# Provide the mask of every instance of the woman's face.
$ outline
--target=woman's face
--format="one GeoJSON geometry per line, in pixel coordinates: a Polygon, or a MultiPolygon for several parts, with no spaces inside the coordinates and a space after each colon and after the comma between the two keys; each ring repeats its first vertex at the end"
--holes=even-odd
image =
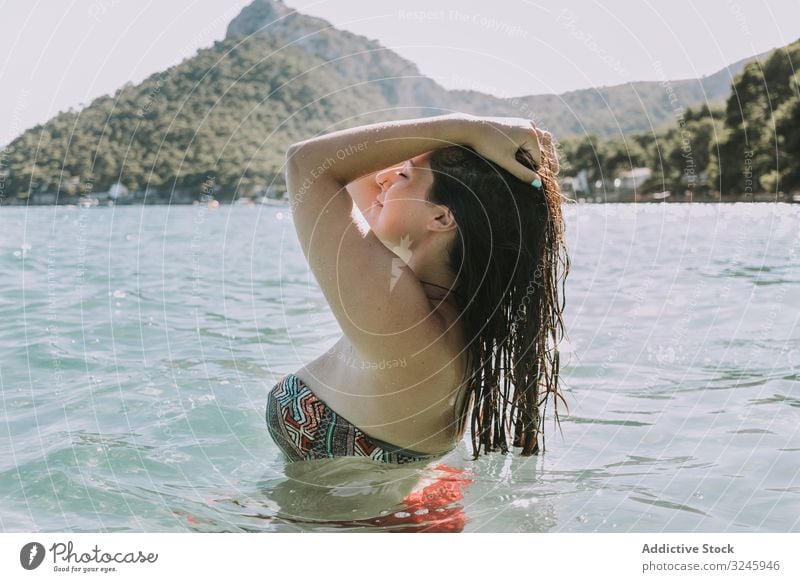
{"type": "Polygon", "coordinates": [[[435,214],[436,208],[426,200],[426,196],[433,182],[433,176],[427,160],[431,152],[426,152],[397,165],[377,173],[375,179],[381,190],[375,203],[364,216],[374,234],[390,249],[402,244],[409,246],[421,240],[427,233],[427,226],[435,214]]]}

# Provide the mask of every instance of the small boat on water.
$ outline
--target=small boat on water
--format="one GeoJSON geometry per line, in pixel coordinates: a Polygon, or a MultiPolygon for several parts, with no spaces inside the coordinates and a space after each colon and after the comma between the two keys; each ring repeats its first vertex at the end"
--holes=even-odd
{"type": "Polygon", "coordinates": [[[83,208],[88,208],[98,206],[99,202],[97,198],[89,196],[81,196],[78,201],[78,205],[83,208]]]}
{"type": "Polygon", "coordinates": [[[260,199],[260,204],[270,206],[278,206],[283,207],[287,206],[289,201],[287,197],[273,198],[265,196],[260,199]]]}

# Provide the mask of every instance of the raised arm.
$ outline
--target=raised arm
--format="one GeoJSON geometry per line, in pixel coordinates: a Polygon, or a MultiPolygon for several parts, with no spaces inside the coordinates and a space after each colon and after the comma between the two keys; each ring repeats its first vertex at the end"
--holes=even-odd
{"type": "Polygon", "coordinates": [[[292,144],[286,152],[286,174],[290,200],[293,193],[299,193],[302,187],[324,175],[327,180],[337,183],[342,187],[366,174],[376,172],[430,150],[468,142],[469,128],[474,117],[464,114],[457,113],[419,119],[382,122],[341,130],[292,144]]]}
{"type": "Polygon", "coordinates": [[[427,151],[457,144],[469,145],[490,160],[502,166],[521,179],[530,182],[539,175],[515,161],[515,153],[520,146],[528,149],[538,163],[541,159],[539,136],[549,135],[536,129],[530,121],[513,118],[499,118],[479,117],[462,112],[418,119],[382,122],[341,130],[292,144],[286,152],[287,183],[291,197],[292,191],[301,189],[322,175],[343,186],[369,173],[373,173],[427,151]],[[297,183],[297,176],[303,176],[302,184],[297,183]]]}
{"type": "MultiPolygon", "coordinates": [[[[338,131],[292,144],[286,154],[286,182],[294,221],[301,247],[334,315],[353,346],[364,359],[373,360],[406,358],[419,372],[440,362],[431,343],[443,334],[443,321],[432,315],[432,305],[414,272],[408,267],[372,233],[362,236],[351,217],[353,202],[345,186],[368,175],[432,150],[457,144],[467,145],[528,181],[536,173],[516,161],[514,153],[523,146],[541,160],[536,135],[526,120],[490,120],[464,114],[450,114],[428,118],[378,123],[338,131]]],[[[366,198],[372,195],[365,181],[355,186],[359,196],[366,198]]]]}

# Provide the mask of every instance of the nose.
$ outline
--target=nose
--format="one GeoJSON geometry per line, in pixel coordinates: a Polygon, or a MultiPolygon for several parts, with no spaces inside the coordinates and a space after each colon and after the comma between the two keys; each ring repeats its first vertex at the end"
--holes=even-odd
{"type": "Polygon", "coordinates": [[[381,188],[384,192],[393,182],[396,176],[396,173],[401,166],[395,166],[397,167],[388,168],[376,174],[376,182],[381,188]]]}

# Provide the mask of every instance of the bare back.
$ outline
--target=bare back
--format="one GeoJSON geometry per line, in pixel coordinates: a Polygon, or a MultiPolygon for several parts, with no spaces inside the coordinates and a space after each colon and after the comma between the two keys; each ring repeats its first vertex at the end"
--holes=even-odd
{"type": "Polygon", "coordinates": [[[466,354],[461,352],[463,344],[461,326],[451,307],[437,313],[445,324],[446,332],[431,346],[430,355],[438,360],[437,373],[424,377],[403,359],[374,361],[365,360],[359,356],[346,336],[342,336],[331,348],[310,363],[297,370],[296,375],[314,391],[331,409],[357,426],[368,435],[405,448],[427,453],[436,453],[452,449],[461,437],[454,424],[456,406],[461,406],[466,354]]]}

